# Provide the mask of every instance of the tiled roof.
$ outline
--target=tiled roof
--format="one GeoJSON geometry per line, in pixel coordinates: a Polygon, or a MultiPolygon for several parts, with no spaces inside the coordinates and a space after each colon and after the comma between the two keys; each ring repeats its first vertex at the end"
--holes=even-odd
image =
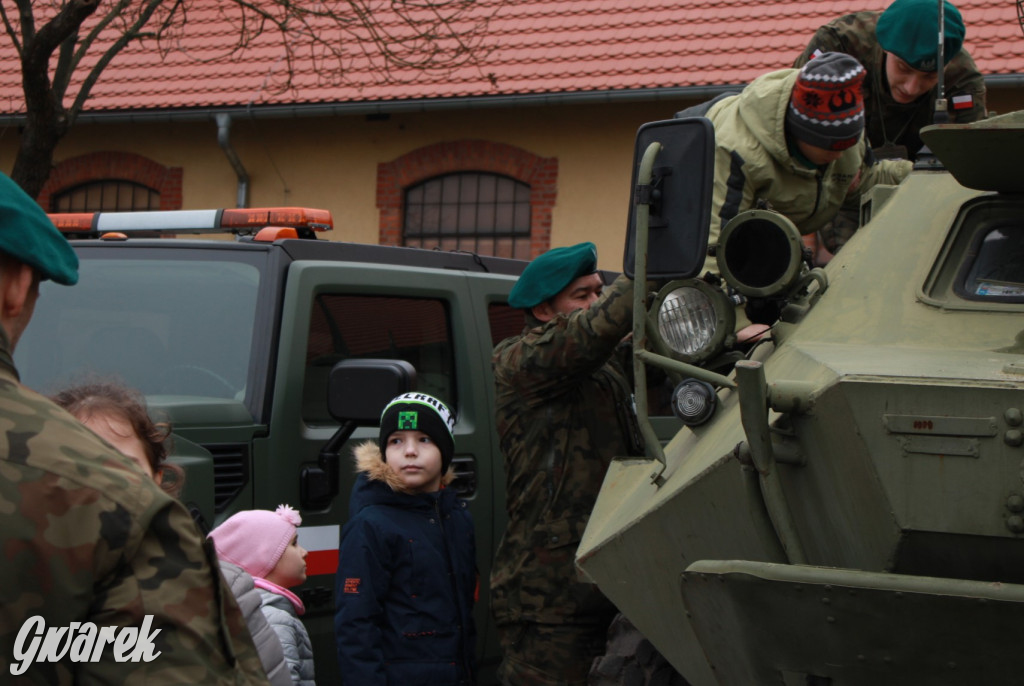
{"type": "MultiPolygon", "coordinates": [[[[383,83],[366,58],[355,55],[342,80],[317,75],[313,61],[299,61],[292,91],[276,87],[283,72],[281,41],[274,35],[264,35],[241,55],[226,55],[233,34],[218,9],[228,4],[222,0],[194,0],[185,31],[175,47],[162,56],[153,43],[133,45],[113,60],[96,85],[86,111],[153,110],[279,104],[361,102],[718,86],[746,83],[761,73],[790,65],[819,25],[852,9],[848,2],[817,0],[509,0],[494,13],[485,42],[488,53],[479,67],[463,67],[450,74],[408,73],[396,83],[383,83]]],[[[1024,74],[1024,43],[1013,0],[957,0],[968,28],[966,44],[983,74],[1024,74]]],[[[23,112],[19,64],[7,36],[0,42],[0,115],[23,112]]],[[[868,0],[856,9],[884,9],[889,0],[868,0]]],[[[478,0],[479,11],[494,11],[496,0],[478,0]]]]}

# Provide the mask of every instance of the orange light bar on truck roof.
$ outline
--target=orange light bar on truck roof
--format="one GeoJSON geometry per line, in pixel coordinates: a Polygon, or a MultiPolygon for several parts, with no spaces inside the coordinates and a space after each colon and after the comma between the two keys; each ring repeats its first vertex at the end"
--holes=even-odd
{"type": "Polygon", "coordinates": [[[333,218],[328,210],[294,207],[275,208],[245,208],[239,209],[74,213],[48,215],[60,231],[74,237],[96,237],[112,232],[138,236],[142,235],[218,233],[253,234],[268,226],[293,228],[299,237],[313,238],[313,233],[333,229],[333,218]]]}
{"type": "Polygon", "coordinates": [[[64,233],[88,233],[93,231],[93,224],[94,213],[60,213],[58,214],[48,214],[48,216],[58,229],[64,233]]]}
{"type": "Polygon", "coordinates": [[[316,231],[333,230],[333,222],[330,211],[296,207],[282,207],[276,208],[229,209],[222,210],[221,226],[225,228],[233,228],[238,227],[253,228],[271,226],[284,226],[296,228],[306,228],[316,231]]]}

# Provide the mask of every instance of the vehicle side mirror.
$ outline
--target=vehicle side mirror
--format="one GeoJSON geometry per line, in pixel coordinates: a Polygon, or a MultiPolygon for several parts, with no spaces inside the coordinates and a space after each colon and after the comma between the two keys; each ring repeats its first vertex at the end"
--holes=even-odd
{"type": "Polygon", "coordinates": [[[648,229],[647,276],[652,279],[685,279],[697,276],[704,264],[707,252],[714,171],[714,131],[711,122],[702,116],[647,123],[639,128],[636,139],[623,270],[630,278],[634,275],[638,204],[649,205],[648,229]],[[642,161],[653,143],[661,145],[654,160],[650,183],[640,181],[642,161]]]}
{"type": "Polygon", "coordinates": [[[343,424],[321,449],[316,467],[304,467],[300,476],[300,497],[303,510],[326,510],[339,492],[339,452],[358,426],[377,426],[385,405],[393,398],[414,388],[416,377],[415,368],[408,361],[393,359],[346,359],[335,364],[328,376],[327,406],[329,414],[343,424]]]}
{"type": "Polygon", "coordinates": [[[357,426],[376,425],[387,402],[398,395],[413,390],[416,379],[416,371],[408,361],[396,359],[346,359],[336,363],[329,373],[327,406],[329,414],[340,422],[355,421],[357,426]]]}

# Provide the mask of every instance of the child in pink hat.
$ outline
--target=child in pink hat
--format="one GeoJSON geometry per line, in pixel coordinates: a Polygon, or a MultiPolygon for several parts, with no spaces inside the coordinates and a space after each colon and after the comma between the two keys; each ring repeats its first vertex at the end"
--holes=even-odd
{"type": "Polygon", "coordinates": [[[297,528],[301,523],[301,517],[297,511],[286,505],[281,505],[273,512],[266,510],[251,510],[236,513],[210,533],[219,557],[240,567],[250,574],[261,597],[263,613],[280,640],[293,682],[301,686],[313,686],[315,677],[312,648],[308,632],[299,618],[305,611],[302,601],[288,589],[305,581],[307,551],[297,544],[297,528]]]}

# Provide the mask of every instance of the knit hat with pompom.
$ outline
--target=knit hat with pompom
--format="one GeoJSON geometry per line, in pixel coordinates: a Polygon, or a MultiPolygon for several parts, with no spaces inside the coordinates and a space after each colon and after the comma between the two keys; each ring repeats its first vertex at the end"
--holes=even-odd
{"type": "Polygon", "coordinates": [[[241,567],[253,577],[263,578],[274,569],[287,547],[291,543],[302,520],[299,512],[287,505],[279,505],[275,511],[263,510],[250,510],[237,513],[210,532],[209,538],[213,540],[218,556],[241,567]]]}

